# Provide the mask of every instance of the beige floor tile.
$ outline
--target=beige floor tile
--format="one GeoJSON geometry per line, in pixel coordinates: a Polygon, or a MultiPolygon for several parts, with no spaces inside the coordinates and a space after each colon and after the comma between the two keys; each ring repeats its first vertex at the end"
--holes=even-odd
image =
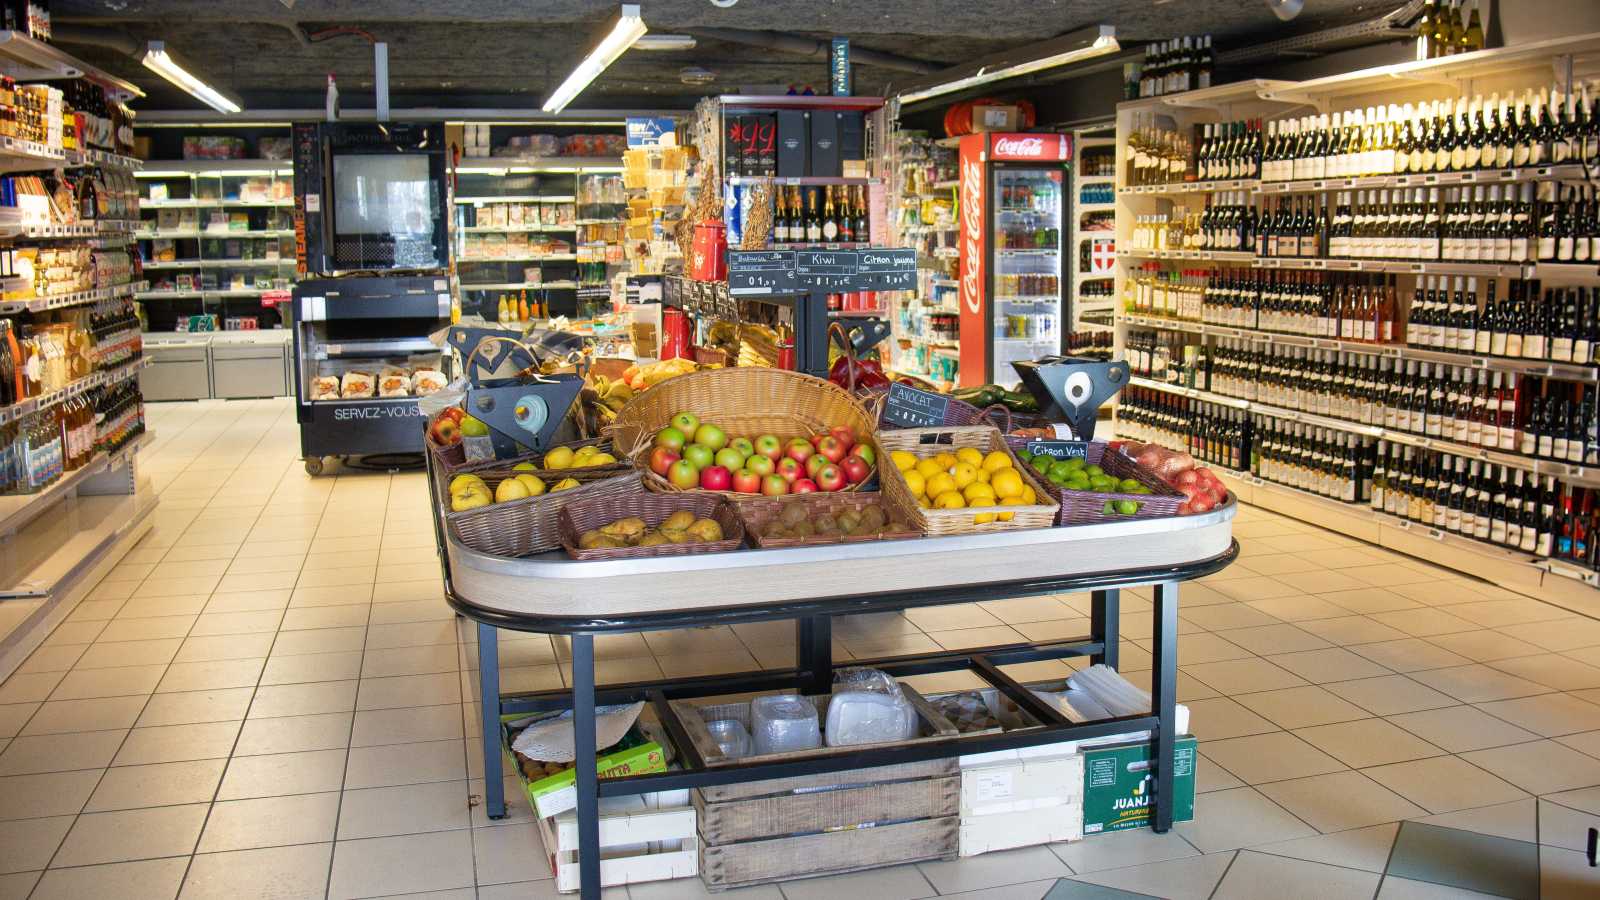
{"type": "Polygon", "coordinates": [[[171,900],[178,892],[188,861],[187,856],[68,868],[53,868],[44,874],[31,896],[35,900],[78,900],[91,897],[115,897],[119,900],[171,900]]]}
{"type": "Polygon", "coordinates": [[[1547,655],[1546,651],[1532,644],[1489,630],[1437,635],[1426,638],[1429,642],[1476,662],[1491,662],[1535,655],[1547,655]]]}
{"type": "Polygon", "coordinates": [[[364,626],[368,624],[370,608],[364,604],[350,604],[344,605],[290,608],[283,615],[279,630],[284,632],[302,630],[364,626]]]}
{"type": "MultiPolygon", "coordinates": [[[[1254,654],[1261,656],[1327,648],[1331,646],[1327,641],[1290,624],[1269,625],[1223,630],[1214,634],[1254,654]]],[[[1184,641],[1180,638],[1180,648],[1184,641]]]]}
{"type": "MultiPolygon", "coordinates": [[[[1278,726],[1232,699],[1224,697],[1185,701],[1190,710],[1190,731],[1203,741],[1222,740],[1230,738],[1270,732],[1280,730],[1278,726]]],[[[1241,695],[1245,697],[1258,695],[1241,695]]]]}
{"type": "Polygon", "coordinates": [[[336,791],[343,785],[346,754],[344,749],[232,757],[217,796],[218,800],[246,799],[294,794],[336,791]]]}
{"type": "Polygon", "coordinates": [[[1377,715],[1385,716],[1455,705],[1457,701],[1449,696],[1417,682],[1412,677],[1401,675],[1389,675],[1380,677],[1325,683],[1323,688],[1377,715]]]}
{"type": "Polygon", "coordinates": [[[1175,829],[1161,836],[1146,828],[1141,828],[1098,835],[1089,841],[1048,845],[1049,849],[1076,873],[1080,874],[1146,864],[1171,859],[1198,855],[1198,851],[1175,829]]]}
{"type": "MultiPolygon", "coordinates": [[[[0,900],[26,900],[43,873],[38,871],[0,874],[0,900]]],[[[472,900],[471,897],[464,900],[472,900]]]]}
{"type": "Polygon", "coordinates": [[[274,634],[260,634],[192,636],[183,640],[172,660],[177,663],[186,663],[234,660],[266,656],[273,646],[274,634]]]}
{"type": "Polygon", "coordinates": [[[1584,618],[1572,617],[1541,622],[1504,626],[1496,630],[1552,651],[1560,651],[1600,646],[1600,621],[1584,618]]]}
{"type": "Polygon", "coordinates": [[[1264,690],[1273,690],[1306,685],[1305,680],[1265,660],[1253,658],[1222,661],[1185,667],[1186,673],[1219,692],[1230,696],[1264,690]]]}
{"type": "Polygon", "coordinates": [[[1241,851],[1211,895],[1211,900],[1249,900],[1270,895],[1292,896],[1300,900],[1370,900],[1382,880],[1379,874],[1249,851],[1241,851]]]}
{"type": "Polygon", "coordinates": [[[1528,599],[1512,600],[1485,600],[1451,605],[1448,611],[1452,614],[1490,628],[1566,617],[1566,611],[1553,605],[1528,599]]]}
{"type": "Polygon", "coordinates": [[[192,760],[226,758],[230,753],[242,723],[236,720],[219,722],[132,729],[115,757],[114,765],[121,766],[192,760]]]}
{"type": "Polygon", "coordinates": [[[418,742],[451,740],[464,738],[463,707],[459,704],[355,712],[354,725],[349,737],[350,745],[355,747],[418,742]]]}
{"type": "Polygon", "coordinates": [[[1491,667],[1507,673],[1560,691],[1582,691],[1600,688],[1600,668],[1560,655],[1542,652],[1538,655],[1500,660],[1490,663],[1491,667]]]}
{"type": "Polygon", "coordinates": [[[328,888],[328,900],[345,900],[389,894],[444,890],[472,886],[474,882],[473,840],[467,830],[434,833],[338,842],[335,848],[328,888]]]}
{"type": "Polygon", "coordinates": [[[1343,770],[1346,765],[1289,732],[1273,732],[1266,734],[1206,742],[1204,749],[1206,756],[1248,784],[1258,784],[1330,773],[1343,770]]]}
{"type": "Polygon", "coordinates": [[[321,900],[325,898],[333,845],[325,843],[216,853],[202,853],[195,856],[184,881],[180,900],[226,900],[246,896],[266,885],[271,885],[274,900],[321,900]]]}
{"type": "Polygon", "coordinates": [[[37,703],[20,703],[0,706],[0,738],[9,739],[20,732],[41,705],[37,703]]]}
{"type": "Polygon", "coordinates": [[[1013,850],[990,853],[955,861],[922,863],[916,866],[942,896],[1005,886],[1037,882],[1048,884],[1059,877],[1069,877],[1074,873],[1044,845],[1013,850]]]}
{"type": "Polygon", "coordinates": [[[0,776],[39,774],[89,768],[102,768],[110,764],[128,733],[125,729],[33,736],[20,736],[11,740],[0,754],[0,776]]]}
{"type": "MultiPolygon", "coordinates": [[[[1229,603],[1189,608],[1180,608],[1180,618],[1208,630],[1217,631],[1280,624],[1279,619],[1240,603],[1229,603]]],[[[1148,621],[1148,616],[1140,616],[1143,620],[1148,621]]]]}
{"type": "MultiPolygon", "coordinates": [[[[1077,612],[1052,596],[1042,596],[978,603],[979,607],[1002,622],[1011,625],[1022,623],[1046,621],[1076,617],[1077,612]]],[[[741,626],[734,626],[736,630],[741,626]]]]}
{"type": "Polygon", "coordinates": [[[66,673],[49,696],[53,700],[73,700],[147,694],[159,683],[167,667],[163,665],[141,665],[101,668],[79,669],[66,673]]]}
{"type": "Polygon", "coordinates": [[[1553,693],[1515,699],[1477,704],[1479,710],[1545,737],[1553,737],[1600,729],[1600,705],[1587,702],[1571,695],[1553,693]]]}
{"type": "Polygon", "coordinates": [[[331,714],[261,719],[248,719],[241,730],[234,752],[234,757],[276,754],[287,754],[326,750],[342,750],[348,747],[351,740],[353,713],[335,713],[331,714]]]}
{"type": "Polygon", "coordinates": [[[1554,741],[1541,740],[1460,754],[1463,759],[1530,793],[1541,794],[1600,785],[1600,761],[1554,741]]]}
{"type": "Polygon", "coordinates": [[[1454,706],[1391,716],[1389,721],[1452,753],[1459,753],[1536,740],[1538,736],[1470,706],[1454,706]]]}
{"type": "Polygon", "coordinates": [[[840,641],[858,658],[866,658],[939,652],[943,649],[936,641],[924,634],[889,634],[878,637],[841,637],[840,641]]]}
{"type": "Polygon", "coordinates": [[[58,816],[71,816],[79,813],[100,780],[102,772],[96,768],[61,772],[0,777],[0,820],[27,819],[58,816]]]}
{"type": "Polygon", "coordinates": [[[786,900],[834,900],[839,897],[871,897],[886,900],[918,900],[936,895],[935,890],[915,866],[898,866],[889,868],[787,882],[782,885],[786,900]]]}
{"type": "Polygon", "coordinates": [[[195,635],[213,635],[244,634],[270,632],[276,630],[284,614],[275,609],[241,612],[217,613],[205,613],[198,617],[190,634],[195,635]]]}
{"type": "Polygon", "coordinates": [[[1442,756],[1365,769],[1365,774],[1434,814],[1511,802],[1525,798],[1526,793],[1491,774],[1455,756],[1442,756]]]}
{"type": "Polygon", "coordinates": [[[360,689],[355,701],[355,708],[365,710],[398,708],[456,703],[462,700],[458,675],[454,672],[423,675],[399,676],[387,678],[365,678],[360,681],[360,689]]]}
{"type": "Polygon", "coordinates": [[[1369,617],[1382,624],[1388,625],[1415,637],[1424,637],[1476,630],[1480,626],[1437,608],[1424,607],[1420,608],[1384,612],[1368,613],[1369,617]]]}
{"type": "MultiPolygon", "coordinates": [[[[457,672],[459,664],[458,648],[450,645],[435,645],[424,647],[366,651],[359,667],[362,678],[379,678],[457,672]]],[[[538,641],[501,642],[499,656],[502,666],[520,664],[546,664],[555,662],[555,657],[548,640],[542,635],[538,641]]]]}
{"type": "Polygon", "coordinates": [[[98,699],[48,701],[39,706],[19,733],[26,736],[60,734],[90,730],[125,729],[133,726],[148,699],[144,696],[133,695],[98,699]]]}
{"type": "Polygon", "coordinates": [[[157,616],[111,620],[101,632],[97,640],[103,642],[128,641],[141,641],[159,639],[183,638],[188,635],[196,619],[194,614],[189,615],[157,616]]]}
{"type": "Polygon", "coordinates": [[[168,667],[155,690],[159,692],[183,692],[256,686],[266,659],[258,658],[229,659],[187,663],[174,663],[168,667]]]}
{"type": "Polygon", "coordinates": [[[1342,648],[1333,647],[1325,649],[1281,654],[1268,657],[1270,662],[1310,682],[1324,684],[1331,682],[1368,677],[1377,677],[1387,674],[1389,670],[1342,648]]]}
{"type": "MultiPolygon", "coordinates": [[[[0,684],[0,704],[7,705],[45,701],[68,673],[62,672],[39,672],[37,673],[20,673],[13,675],[0,684]]],[[[64,623],[56,631],[69,626],[73,623],[64,623]]]]}
{"type": "Polygon", "coordinates": [[[1302,728],[1366,718],[1369,712],[1319,687],[1308,686],[1240,695],[1240,703],[1281,728],[1302,728]]]}
{"type": "Polygon", "coordinates": [[[218,802],[214,805],[200,840],[198,852],[203,853],[254,849],[295,844],[305,844],[331,841],[340,815],[340,793],[303,794],[218,802]]]}
{"type": "Polygon", "coordinates": [[[1077,876],[1072,880],[1101,885],[1130,893],[1136,896],[1162,898],[1166,900],[1207,900],[1212,894],[1221,878],[1233,861],[1234,853],[1228,852],[1172,860],[1122,869],[1117,869],[1077,876]]]}
{"type": "Polygon", "coordinates": [[[279,656],[360,651],[366,646],[367,628],[355,627],[279,633],[272,647],[272,656],[279,656]]]}
{"type": "Polygon", "coordinates": [[[355,706],[358,681],[316,682],[262,686],[257,689],[250,710],[250,718],[265,718],[285,716],[300,716],[353,711],[355,706]]]}
{"type": "Polygon", "coordinates": [[[1472,661],[1443,649],[1422,639],[1409,639],[1360,644],[1348,648],[1353,652],[1389,669],[1403,673],[1465,665],[1472,661]]]}
{"type": "Polygon", "coordinates": [[[1385,720],[1373,718],[1296,730],[1295,734],[1307,742],[1353,768],[1365,767],[1441,755],[1440,749],[1385,720]]]}
{"type": "Polygon", "coordinates": [[[219,758],[132,766],[118,766],[106,769],[83,811],[96,812],[210,802],[215,794],[227,761],[219,758]]]}
{"type": "Polygon", "coordinates": [[[1293,840],[1257,845],[1253,851],[1381,874],[1387,866],[1399,824],[1389,823],[1293,840]]]}
{"type": "Polygon", "coordinates": [[[666,655],[657,656],[656,660],[664,677],[671,679],[688,678],[719,674],[731,674],[761,670],[761,666],[748,650],[740,649],[666,655]]]}
{"type": "Polygon", "coordinates": [[[246,687],[177,693],[163,693],[152,695],[139,717],[137,724],[142,727],[169,725],[182,725],[243,719],[250,705],[253,689],[246,687]]]}
{"type": "Polygon", "coordinates": [[[1422,604],[1383,587],[1367,587],[1357,589],[1338,591],[1317,591],[1317,596],[1357,614],[1368,615],[1421,608],[1422,604]]]}
{"type": "Polygon", "coordinates": [[[462,740],[447,740],[352,748],[349,753],[348,769],[344,784],[346,790],[460,780],[467,778],[465,766],[467,749],[462,740]]]}
{"type": "Polygon", "coordinates": [[[452,621],[432,622],[368,626],[366,645],[367,649],[384,649],[442,644],[452,644],[456,642],[455,626],[452,621]]]}
{"type": "Polygon", "coordinates": [[[359,650],[339,653],[324,653],[281,656],[276,654],[268,659],[260,681],[263,686],[355,680],[360,676],[363,663],[363,655],[359,650]]]}
{"type": "Polygon", "coordinates": [[[139,599],[131,599],[125,602],[117,614],[116,619],[148,618],[197,615],[207,603],[209,593],[139,599]]]}
{"type": "Polygon", "coordinates": [[[364,838],[443,831],[469,827],[469,789],[466,781],[448,781],[436,783],[345,791],[339,812],[337,837],[340,841],[364,838]]]}
{"type": "Polygon", "coordinates": [[[274,609],[285,609],[293,590],[283,589],[281,590],[241,591],[225,593],[213,593],[203,612],[214,613],[241,612],[274,609]]]}
{"type": "Polygon", "coordinates": [[[79,817],[52,861],[55,866],[81,866],[188,855],[192,853],[209,809],[209,804],[185,805],[84,814],[79,817]]]}
{"type": "Polygon", "coordinates": [[[1412,678],[1466,703],[1479,703],[1549,693],[1549,689],[1542,685],[1513,676],[1481,664],[1418,671],[1411,674],[1412,678]]]}
{"type": "MultiPolygon", "coordinates": [[[[131,596],[135,598],[176,596],[208,593],[216,587],[221,574],[197,575],[181,577],[152,577],[145,579],[131,596]]],[[[216,543],[208,540],[195,543],[216,543]]],[[[209,527],[200,533],[209,532],[209,527]]]]}
{"type": "Polygon", "coordinates": [[[47,865],[74,823],[73,816],[47,817],[0,822],[0,873],[12,873],[41,870],[47,865]]]}

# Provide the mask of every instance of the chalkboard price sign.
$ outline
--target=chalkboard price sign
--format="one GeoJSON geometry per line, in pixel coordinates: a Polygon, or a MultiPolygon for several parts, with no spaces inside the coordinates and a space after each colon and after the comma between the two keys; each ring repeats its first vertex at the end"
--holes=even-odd
{"type": "Polygon", "coordinates": [[[892,383],[889,388],[887,402],[883,415],[883,422],[901,428],[925,428],[943,426],[949,398],[941,394],[916,389],[900,383],[892,383]]]}
{"type": "Polygon", "coordinates": [[[910,290],[916,288],[916,251],[912,249],[872,249],[858,251],[857,274],[855,286],[857,290],[910,290]]]}
{"type": "Polygon", "coordinates": [[[1026,444],[1026,449],[1032,456],[1045,455],[1060,460],[1078,458],[1087,460],[1089,443],[1081,441],[1031,441],[1026,444]]]}
{"type": "Polygon", "coordinates": [[[759,295],[791,295],[797,292],[796,261],[796,251],[773,250],[767,251],[729,251],[728,252],[728,292],[734,296],[759,295]]]}
{"type": "Polygon", "coordinates": [[[663,304],[668,307],[681,309],[684,305],[684,279],[678,277],[668,276],[663,279],[663,304]]]}
{"type": "Polygon", "coordinates": [[[856,279],[857,255],[855,251],[798,251],[796,264],[800,289],[809,292],[844,292],[852,290],[856,279]]]}

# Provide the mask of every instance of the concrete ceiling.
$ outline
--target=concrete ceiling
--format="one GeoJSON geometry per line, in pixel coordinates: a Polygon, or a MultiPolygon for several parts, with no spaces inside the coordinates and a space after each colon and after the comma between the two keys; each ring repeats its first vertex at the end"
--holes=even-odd
{"type": "MultiPolygon", "coordinates": [[[[535,107],[584,55],[597,31],[618,7],[616,0],[432,0],[56,0],[51,6],[55,21],[112,28],[142,42],[157,38],[202,76],[245,97],[247,108],[319,107],[328,72],[337,75],[346,106],[371,106],[372,52],[367,39],[345,34],[305,44],[290,29],[359,28],[388,43],[394,106],[535,107]]],[[[1290,24],[1278,21],[1263,0],[1022,0],[851,2],[835,0],[741,0],[726,10],[706,0],[641,0],[643,16],[653,33],[679,33],[696,28],[771,29],[815,38],[850,37],[854,45],[948,66],[1094,24],[1112,24],[1125,48],[1174,35],[1211,33],[1223,47],[1381,15],[1399,5],[1399,0],[1306,0],[1304,13],[1290,24]]],[[[632,50],[611,67],[573,105],[576,109],[685,107],[704,94],[736,91],[741,85],[825,85],[825,60],[703,37],[694,50],[670,52],[632,50]],[[708,86],[682,84],[677,72],[690,64],[710,69],[717,80],[708,86]]],[[[135,106],[158,109],[197,108],[194,102],[116,49],[63,42],[63,49],[144,87],[151,97],[135,106]]],[[[856,93],[873,93],[917,78],[913,72],[860,64],[855,68],[856,93]]]]}

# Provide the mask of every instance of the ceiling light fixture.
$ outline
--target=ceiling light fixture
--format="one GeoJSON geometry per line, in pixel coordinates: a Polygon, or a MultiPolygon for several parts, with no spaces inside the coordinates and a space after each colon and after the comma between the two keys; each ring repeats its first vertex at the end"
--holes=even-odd
{"type": "Polygon", "coordinates": [[[987,56],[973,62],[936,72],[902,90],[898,95],[899,102],[904,105],[990,83],[1041,71],[1119,51],[1121,47],[1114,36],[1114,26],[1098,25],[1081,29],[1072,33],[1017,49],[987,56]]]}
{"type": "Polygon", "coordinates": [[[615,21],[608,32],[542,106],[544,111],[556,113],[562,110],[616,59],[646,33],[647,29],[640,15],[640,7],[636,4],[623,4],[615,21]]]}
{"type": "Polygon", "coordinates": [[[1267,0],[1268,6],[1278,19],[1285,21],[1292,20],[1301,12],[1305,0],[1267,0]]]}
{"type": "Polygon", "coordinates": [[[678,74],[680,81],[685,84],[696,85],[703,85],[713,83],[716,78],[715,74],[711,71],[699,66],[688,66],[681,69],[678,74]]]}
{"type": "Polygon", "coordinates": [[[192,74],[183,67],[165,50],[163,41],[148,41],[145,52],[140,58],[143,65],[209,106],[223,113],[238,113],[242,111],[242,101],[230,93],[214,87],[192,74]]]}
{"type": "Polygon", "coordinates": [[[645,34],[634,43],[634,49],[650,51],[678,51],[694,49],[697,44],[697,39],[693,35],[673,34],[645,34]]]}

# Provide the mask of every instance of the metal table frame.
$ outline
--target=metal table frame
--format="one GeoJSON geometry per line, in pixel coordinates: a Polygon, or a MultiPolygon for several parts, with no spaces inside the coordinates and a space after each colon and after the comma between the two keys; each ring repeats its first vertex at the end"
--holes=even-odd
{"type": "Polygon", "coordinates": [[[601,898],[598,798],[844,771],[1027,747],[1147,730],[1153,734],[1152,830],[1164,834],[1172,824],[1173,811],[1163,798],[1175,775],[1175,718],[1179,583],[1217,573],[1235,560],[1240,548],[1235,540],[1223,554],[1186,565],[1042,579],[1002,580],[929,589],[824,597],[768,604],[598,618],[515,615],[474,603],[455,590],[439,509],[432,454],[426,454],[447,601],[460,614],[477,622],[481,724],[485,769],[485,804],[489,818],[505,817],[500,716],[573,709],[576,759],[595,759],[594,707],[643,701],[651,706],[681,756],[682,770],[600,780],[593,764],[575,766],[581,900],[601,898]],[[951,671],[972,671],[1044,725],[1010,731],[839,752],[823,758],[781,762],[744,761],[708,769],[669,703],[674,700],[779,690],[826,695],[833,681],[831,619],[835,616],[1083,591],[1091,592],[1090,634],[1068,639],[854,661],[850,664],[878,668],[897,678],[951,671]],[[596,686],[593,635],[787,619],[797,621],[794,667],[665,681],[596,686]],[[1117,668],[1121,588],[1153,585],[1152,714],[1074,724],[1000,669],[1004,665],[1081,656],[1117,668]],[[574,689],[506,694],[499,691],[498,628],[571,637],[574,689]]]}

